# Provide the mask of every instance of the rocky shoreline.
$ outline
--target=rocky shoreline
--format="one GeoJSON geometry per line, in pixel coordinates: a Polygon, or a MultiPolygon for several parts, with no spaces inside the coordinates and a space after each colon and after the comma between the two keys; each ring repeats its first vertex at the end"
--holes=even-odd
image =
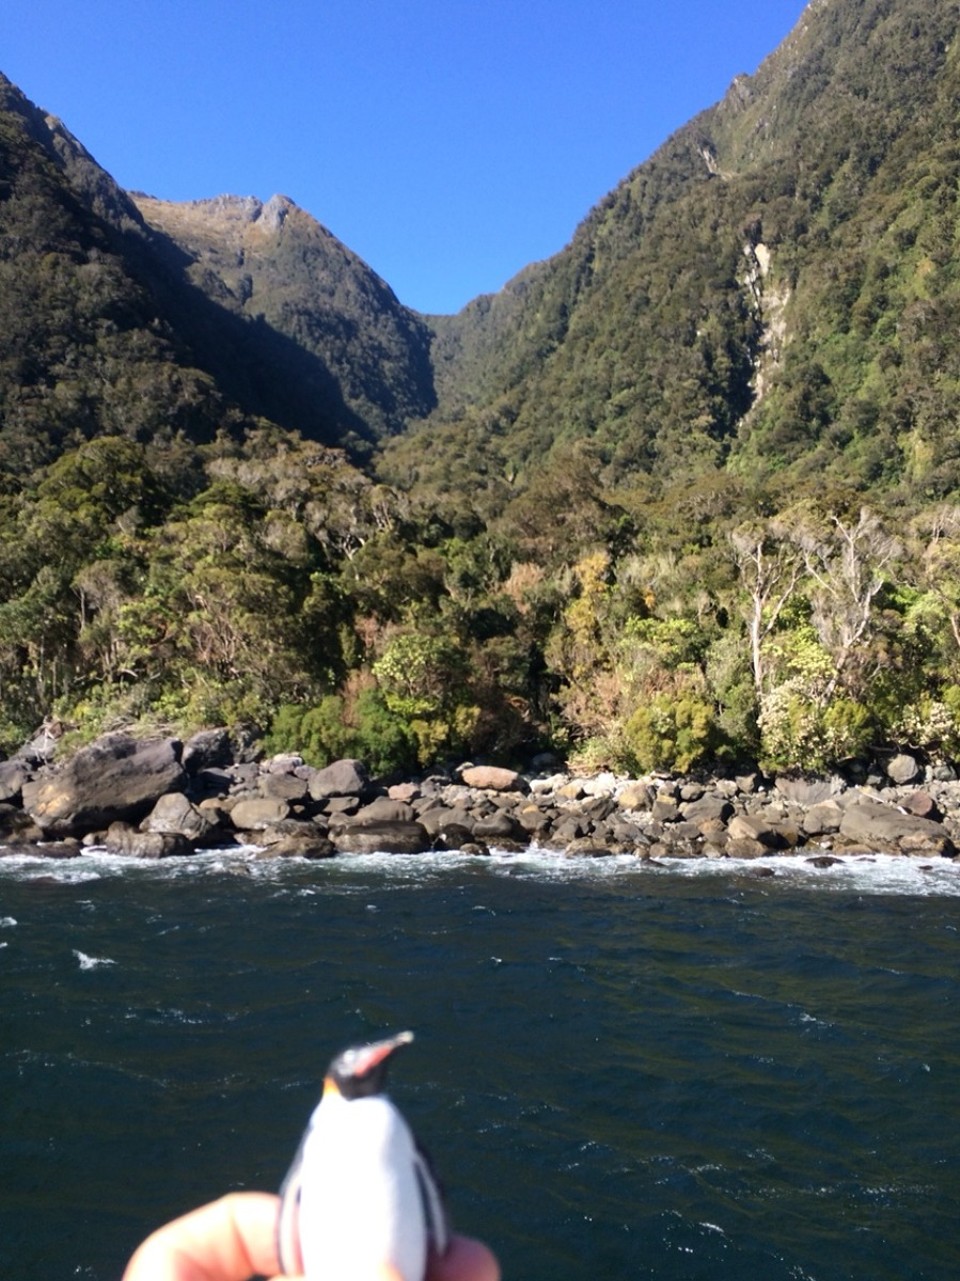
{"type": "Polygon", "coordinates": [[[372,780],[361,762],[347,759],[317,770],[294,754],[261,759],[254,746],[237,743],[227,730],[209,730],[182,743],[174,738],[139,739],[123,732],[107,735],[60,763],[53,759],[53,744],[42,737],[0,765],[0,856],[27,852],[53,857],[74,857],[93,846],[133,858],[167,858],[223,846],[255,846],[260,857],[322,858],[374,852],[407,853],[447,850],[483,855],[493,848],[519,851],[533,844],[561,855],[763,859],[800,851],[816,861],[868,853],[956,859],[960,842],[960,783],[950,768],[933,769],[905,753],[886,761],[884,769],[860,767],[860,777],[766,777],[755,771],[727,776],[620,778],[609,775],[582,777],[551,770],[548,761],[529,774],[487,765],[464,765],[451,772],[393,784],[372,780]]]}

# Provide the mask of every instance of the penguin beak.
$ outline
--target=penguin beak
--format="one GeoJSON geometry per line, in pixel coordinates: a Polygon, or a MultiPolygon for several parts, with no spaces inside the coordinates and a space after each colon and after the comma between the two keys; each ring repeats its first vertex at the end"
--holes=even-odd
{"type": "Polygon", "coordinates": [[[390,1038],[359,1048],[356,1052],[356,1057],[353,1067],[353,1073],[357,1076],[364,1076],[388,1058],[398,1049],[412,1042],[414,1038],[413,1032],[405,1031],[390,1038]]]}

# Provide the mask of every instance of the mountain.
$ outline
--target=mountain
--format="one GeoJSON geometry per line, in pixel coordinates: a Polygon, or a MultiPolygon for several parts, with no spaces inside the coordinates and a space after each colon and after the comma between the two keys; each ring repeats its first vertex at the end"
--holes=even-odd
{"type": "Polygon", "coordinates": [[[861,488],[905,482],[935,497],[960,484],[958,355],[946,336],[956,331],[959,299],[955,252],[960,72],[957,6],[920,0],[813,0],[793,33],[753,76],[736,76],[723,100],[685,125],[590,212],[564,251],[518,275],[500,294],[475,300],[457,316],[434,320],[434,362],[440,404],[425,428],[387,449],[384,475],[456,478],[457,460],[486,458],[490,468],[515,479],[507,489],[491,479],[489,502],[502,504],[558,451],[587,443],[606,484],[620,486],[641,475],[667,485],[714,472],[787,480],[826,474],[861,488]]]}
{"type": "Polygon", "coordinates": [[[177,205],[122,191],[65,129],[0,80],[0,743],[10,744],[51,711],[83,737],[116,725],[248,725],[317,762],[360,755],[381,769],[551,749],[590,769],[687,770],[699,763],[860,772],[905,749],[954,779],[960,767],[960,9],[929,0],[813,0],[789,37],[752,76],[738,75],[721,101],[682,127],[589,212],[564,250],[451,317],[418,316],[400,306],[388,286],[292,201],[226,197],[177,205]]]}
{"type": "Polygon", "coordinates": [[[59,121],[46,115],[5,78],[0,77],[0,471],[22,476],[85,438],[116,432],[144,441],[181,434],[194,441],[212,440],[220,429],[239,435],[263,419],[327,444],[349,446],[359,457],[383,434],[398,430],[408,416],[427,412],[434,404],[425,325],[401,305],[379,278],[310,217],[280,196],[269,202],[222,199],[180,207],[124,193],[59,121]]]}

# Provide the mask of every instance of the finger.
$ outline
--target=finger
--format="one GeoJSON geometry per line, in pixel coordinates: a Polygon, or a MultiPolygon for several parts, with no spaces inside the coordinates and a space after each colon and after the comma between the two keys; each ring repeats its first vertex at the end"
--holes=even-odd
{"type": "Polygon", "coordinates": [[[490,1249],[483,1243],[473,1239],[460,1236],[453,1236],[447,1250],[441,1257],[432,1257],[428,1268],[427,1281],[500,1281],[500,1264],[490,1249]]]}
{"type": "Polygon", "coordinates": [[[231,1193],[157,1230],[139,1247],[128,1265],[122,1281],[246,1281],[254,1275],[273,1277],[279,1270],[275,1240],[279,1199],[270,1193],[231,1193]]]}

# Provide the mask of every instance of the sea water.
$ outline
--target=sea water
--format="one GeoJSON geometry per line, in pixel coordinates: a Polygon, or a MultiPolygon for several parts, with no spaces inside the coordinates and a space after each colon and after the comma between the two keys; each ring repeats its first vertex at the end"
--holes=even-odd
{"type": "Polygon", "coordinates": [[[409,1027],[417,1038],[392,1067],[392,1093],[435,1158],[457,1227],[492,1243],[509,1280],[710,1281],[932,1281],[960,1275],[960,865],[878,857],[818,869],[800,856],[757,864],[694,861],[648,866],[631,859],[571,859],[530,851],[520,856],[362,856],[323,861],[252,861],[244,852],[140,864],[93,853],[68,862],[0,858],[0,1274],[23,1281],[117,1280],[136,1242],[161,1221],[233,1188],[277,1188],[314,1102],[328,1058],[346,1043],[409,1027]]]}

